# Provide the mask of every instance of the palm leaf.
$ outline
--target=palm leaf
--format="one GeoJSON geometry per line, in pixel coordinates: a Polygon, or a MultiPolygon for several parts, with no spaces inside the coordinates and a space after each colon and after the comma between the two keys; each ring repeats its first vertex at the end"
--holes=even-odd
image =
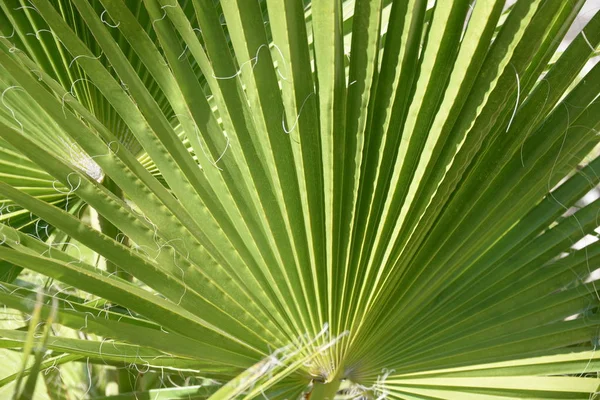
{"type": "MultiPolygon", "coordinates": [[[[8,0],[0,4],[0,191],[2,232],[0,303],[26,316],[36,309],[43,321],[56,311],[55,324],[70,334],[52,333],[46,340],[47,360],[39,359],[33,373],[78,360],[106,371],[123,370],[118,379],[121,392],[105,399],[150,398],[328,398],[429,399],[588,398],[598,390],[598,294],[595,271],[600,249],[595,241],[600,200],[588,200],[599,183],[600,66],[587,64],[600,43],[600,18],[597,14],[564,51],[556,49],[585,2],[522,0],[506,9],[503,1],[347,0],[280,1],[144,0],[8,0]],[[32,299],[39,276],[46,278],[38,306],[32,299]],[[25,279],[13,280],[22,267],[25,279]]],[[[19,327],[0,326],[1,348],[27,348],[27,317],[19,327]]],[[[98,396],[90,375],[85,396],[98,396]]]]}

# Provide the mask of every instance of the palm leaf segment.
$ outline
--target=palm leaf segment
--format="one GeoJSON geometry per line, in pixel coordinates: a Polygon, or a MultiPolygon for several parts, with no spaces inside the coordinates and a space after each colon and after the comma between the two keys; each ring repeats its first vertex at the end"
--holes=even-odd
{"type": "MultiPolygon", "coordinates": [[[[438,1],[433,7],[423,0],[288,1],[195,0],[93,1],[8,0],[0,3],[0,137],[0,193],[9,212],[27,216],[22,223],[3,225],[0,258],[10,266],[22,267],[55,279],[60,290],[48,290],[42,315],[51,313],[50,296],[58,300],[57,323],[105,338],[97,341],[51,336],[46,344],[56,354],[69,353],[96,362],[168,370],[230,382],[214,393],[213,398],[293,398],[311,391],[314,399],[344,395],[415,399],[588,398],[599,386],[592,374],[600,369],[598,295],[591,273],[600,259],[600,245],[574,246],[580,239],[596,235],[598,202],[577,203],[599,183],[600,161],[595,155],[600,121],[600,65],[581,71],[600,43],[600,17],[596,16],[558,58],[553,55],[584,1],[521,0],[505,11],[503,1],[438,1]],[[117,274],[61,249],[30,225],[40,221],[103,257],[117,274]],[[101,232],[79,219],[74,205],[94,208],[104,222],[101,232]],[[126,314],[102,306],[117,303],[126,314]]],[[[7,307],[31,313],[31,289],[5,283],[0,298],[7,307]]],[[[20,331],[2,330],[3,347],[19,347],[26,339],[20,331]]],[[[165,389],[174,396],[187,396],[198,388],[165,389]]]]}

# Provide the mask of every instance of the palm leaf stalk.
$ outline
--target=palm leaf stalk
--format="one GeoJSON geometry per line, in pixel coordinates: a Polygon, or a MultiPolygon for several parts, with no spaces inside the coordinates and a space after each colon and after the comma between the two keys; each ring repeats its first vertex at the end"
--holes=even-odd
{"type": "MultiPolygon", "coordinates": [[[[589,399],[598,392],[600,367],[597,269],[600,247],[597,237],[599,204],[594,194],[600,180],[600,65],[591,63],[600,43],[600,15],[595,15],[564,51],[557,48],[585,1],[520,0],[506,8],[504,1],[274,0],[6,0],[0,3],[0,228],[0,304],[25,316],[21,326],[0,325],[0,343],[4,349],[27,349],[27,316],[35,310],[37,320],[54,321],[45,341],[46,359],[37,358],[35,366],[0,380],[0,386],[31,373],[28,394],[39,370],[66,371],[70,364],[84,362],[89,372],[120,370],[119,393],[105,399],[153,398],[392,399],[589,399]]],[[[47,382],[49,398],[63,398],[66,382],[47,382]]],[[[99,395],[90,374],[83,397],[99,395]]]]}

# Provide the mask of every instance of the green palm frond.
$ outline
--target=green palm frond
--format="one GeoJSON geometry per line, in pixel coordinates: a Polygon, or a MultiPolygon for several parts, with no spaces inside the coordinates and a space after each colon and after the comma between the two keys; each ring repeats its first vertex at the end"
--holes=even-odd
{"type": "Polygon", "coordinates": [[[210,398],[335,399],[589,399],[600,386],[599,295],[595,273],[600,256],[597,238],[599,204],[594,193],[600,182],[600,64],[588,64],[600,45],[600,15],[595,15],[564,51],[557,48],[585,1],[520,0],[507,8],[504,1],[348,0],[7,0],[0,2],[0,281],[0,301],[7,317],[0,325],[0,348],[18,350],[31,346],[32,314],[46,326],[45,359],[38,357],[34,366],[0,379],[0,387],[28,374],[28,394],[36,378],[45,380],[49,398],[69,398],[67,383],[59,378],[71,365],[86,364],[79,397],[114,399],[210,398]],[[108,381],[117,382],[119,393],[109,390],[108,381]],[[15,312],[24,318],[9,321],[15,312]]]}

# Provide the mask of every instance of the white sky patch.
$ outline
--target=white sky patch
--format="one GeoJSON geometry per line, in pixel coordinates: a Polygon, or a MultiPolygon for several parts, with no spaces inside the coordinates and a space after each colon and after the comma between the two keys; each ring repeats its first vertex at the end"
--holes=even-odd
{"type": "Polygon", "coordinates": [[[589,245],[599,240],[596,236],[590,235],[588,234],[581,239],[572,246],[572,248],[576,250],[580,250],[589,245]]]}

